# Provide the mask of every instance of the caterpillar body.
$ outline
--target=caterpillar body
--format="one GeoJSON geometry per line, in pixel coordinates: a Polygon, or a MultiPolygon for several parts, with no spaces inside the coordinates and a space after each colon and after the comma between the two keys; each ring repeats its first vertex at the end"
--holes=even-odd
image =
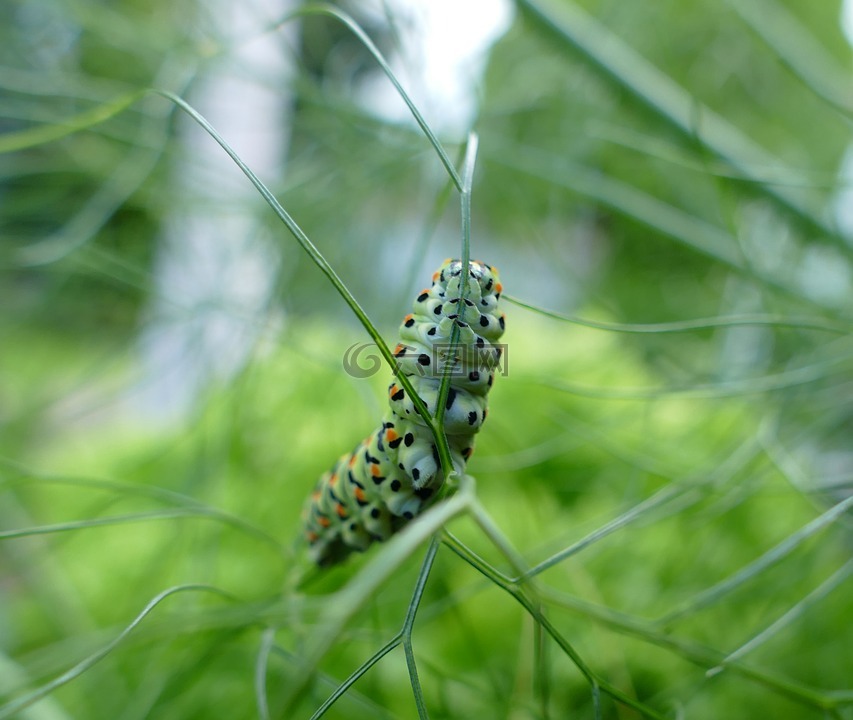
{"type": "MultiPolygon", "coordinates": [[[[332,469],[321,477],[302,510],[304,533],[312,560],[320,566],[333,565],[353,552],[366,550],[374,541],[385,541],[417,515],[434,500],[445,479],[432,433],[401,385],[394,380],[388,388],[389,408],[379,427],[349,453],[340,457],[332,469]]],[[[433,275],[433,287],[423,290],[414,301],[412,312],[404,317],[400,330],[400,342],[394,350],[398,374],[406,375],[431,415],[435,416],[442,376],[447,372],[450,382],[443,423],[454,466],[461,473],[473,451],[474,437],[487,417],[487,399],[503,349],[494,344],[504,332],[505,319],[497,309],[502,289],[496,268],[473,260],[465,272],[461,261],[448,259],[433,275]],[[459,329],[459,339],[451,354],[451,334],[455,326],[459,329]]]]}

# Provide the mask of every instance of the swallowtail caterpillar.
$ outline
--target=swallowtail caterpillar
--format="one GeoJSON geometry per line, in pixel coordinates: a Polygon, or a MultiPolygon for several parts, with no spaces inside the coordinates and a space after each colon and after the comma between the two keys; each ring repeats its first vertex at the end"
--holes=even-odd
{"type": "MultiPolygon", "coordinates": [[[[372,543],[385,541],[431,504],[445,480],[433,435],[400,384],[394,380],[388,388],[389,407],[379,427],[321,477],[303,509],[304,532],[312,560],[322,567],[340,562],[354,551],[365,551],[372,543]]],[[[462,472],[473,451],[474,437],[487,417],[487,397],[501,359],[502,348],[495,344],[504,332],[505,320],[498,308],[502,287],[495,267],[471,260],[466,272],[461,261],[448,259],[434,274],[432,287],[421,292],[414,301],[412,312],[404,317],[400,330],[400,341],[394,351],[399,373],[404,374],[434,417],[446,363],[453,362],[443,424],[455,469],[462,472]],[[459,342],[451,349],[451,334],[454,326],[459,328],[459,342]]]]}

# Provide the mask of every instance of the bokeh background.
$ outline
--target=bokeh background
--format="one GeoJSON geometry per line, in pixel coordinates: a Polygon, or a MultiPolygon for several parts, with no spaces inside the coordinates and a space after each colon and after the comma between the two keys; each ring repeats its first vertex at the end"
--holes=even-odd
{"type": "Polygon", "coordinates": [[[469,467],[482,507],[536,578],[504,583],[516,570],[469,516],[454,519],[424,588],[410,640],[420,684],[409,675],[402,646],[364,666],[404,628],[426,545],[416,548],[368,597],[355,592],[389,556],[378,547],[296,589],[300,508],[316,477],[379,421],[389,370],[354,379],[341,367],[346,348],[369,339],[351,311],[232,161],[199,125],[163,96],[133,93],[149,87],[179,94],[211,122],[295,218],[392,345],[399,319],[442,259],[461,252],[459,197],[431,146],[361,40],[339,18],[311,13],[280,21],[306,7],[290,0],[134,2],[8,0],[0,5],[0,718],[309,718],[348,676],[365,670],[325,718],[496,717],[853,718],[853,534],[853,190],[851,2],[664,0],[651,4],[598,0],[340,3],[377,46],[458,165],[471,129],[480,137],[472,200],[471,255],[499,266],[506,291],[508,371],[492,392],[489,418],[469,467]],[[604,681],[599,703],[580,665],[604,681]],[[343,613],[349,618],[339,633],[328,620],[343,613]]]}

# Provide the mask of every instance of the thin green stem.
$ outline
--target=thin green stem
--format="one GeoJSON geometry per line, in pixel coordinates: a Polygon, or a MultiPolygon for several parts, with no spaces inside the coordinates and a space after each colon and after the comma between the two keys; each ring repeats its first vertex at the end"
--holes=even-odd
{"type": "Polygon", "coordinates": [[[267,628],[262,634],[257,656],[255,667],[255,690],[256,702],[258,709],[258,713],[260,720],[270,720],[269,708],[268,704],[266,688],[266,679],[270,653],[275,641],[275,628],[267,628]]]}
{"type": "Polygon", "coordinates": [[[766,326],[795,329],[816,330],[845,335],[853,334],[853,323],[815,317],[756,314],[747,314],[662,323],[616,323],[590,320],[540,307],[505,293],[501,297],[518,306],[545,316],[589,328],[615,332],[634,334],[657,334],[691,332],[724,327],[753,326],[766,326]]]}
{"type": "Polygon", "coordinates": [[[823,43],[812,35],[807,27],[782,3],[771,0],[728,0],[728,4],[742,19],[772,50],[778,59],[798,77],[804,86],[849,118],[853,118],[853,99],[850,92],[849,69],[838,65],[823,43]]]}
{"type": "MultiPolygon", "coordinates": [[[[633,636],[651,644],[670,650],[679,656],[707,670],[719,666],[725,659],[725,653],[663,633],[651,624],[610,609],[592,604],[544,587],[542,593],[551,603],[580,614],[585,620],[592,619],[625,634],[633,636]]],[[[853,696],[845,691],[819,691],[793,682],[786,678],[777,677],[739,662],[726,665],[727,669],[807,706],[828,710],[853,702],[853,696]]]]}
{"type": "Polygon", "coordinates": [[[374,58],[412,114],[413,117],[435,150],[441,162],[457,189],[461,192],[463,188],[463,183],[442,145],[396,77],[382,54],[362,28],[347,14],[334,6],[326,4],[313,4],[301,8],[281,21],[278,25],[300,16],[317,15],[322,15],[334,18],[346,26],[362,43],[374,58]]]}
{"type": "MultiPolygon", "coordinates": [[[[463,183],[461,191],[462,243],[461,261],[463,270],[463,278],[461,282],[461,298],[460,309],[464,307],[469,293],[468,272],[470,261],[471,194],[471,190],[478,146],[478,137],[475,132],[469,135],[463,170],[463,183]]],[[[455,365],[448,362],[444,368],[438,395],[436,414],[436,421],[442,433],[447,399],[449,393],[451,376],[455,365]]],[[[460,335],[458,326],[454,323],[451,334],[448,357],[454,359],[460,335]]]]}
{"type": "Polygon", "coordinates": [[[733,478],[758,456],[761,447],[753,440],[747,440],[733,450],[721,464],[711,474],[696,481],[682,481],[665,486],[649,497],[594,530],[587,535],[532,567],[522,576],[512,579],[512,583],[519,583],[526,579],[534,577],[575,555],[602,539],[657,510],[662,509],[671,503],[680,501],[680,507],[692,505],[699,501],[707,490],[719,483],[721,479],[733,478]]]}
{"type": "MultiPolygon", "coordinates": [[[[553,626],[542,611],[540,601],[527,595],[522,586],[514,581],[507,583],[496,579],[496,583],[520,603],[557,643],[584,676],[590,684],[595,710],[595,717],[599,720],[601,711],[598,699],[599,690],[603,690],[613,698],[644,713],[649,717],[660,718],[664,717],[626,694],[602,678],[589,667],[577,651],[553,626]]],[[[489,539],[511,564],[516,572],[523,578],[526,572],[523,560],[493,522],[488,514],[473,497],[470,504],[470,510],[474,519],[489,539]]],[[[528,589],[537,596],[539,592],[528,583],[528,589]]],[[[471,561],[469,556],[466,560],[471,561]]]]}
{"type": "Polygon", "coordinates": [[[417,610],[420,604],[430,571],[433,566],[438,547],[438,541],[434,538],[429,547],[418,577],[402,628],[394,637],[354,671],[344,682],[340,684],[324,703],[315,711],[309,720],[318,720],[363,676],[386,655],[402,643],[405,649],[407,661],[420,717],[426,717],[426,710],[418,678],[411,642],[411,635],[417,610]]]}
{"type": "Polygon", "coordinates": [[[427,553],[422,565],[403,625],[402,634],[403,643],[409,675],[420,720],[428,720],[428,714],[418,674],[417,666],[412,641],[412,633],[416,616],[430,572],[433,566],[439,546],[439,540],[434,536],[428,548],[427,553]]]}
{"type": "Polygon", "coordinates": [[[549,708],[550,692],[550,685],[548,671],[548,646],[544,641],[544,632],[542,626],[538,623],[534,623],[533,649],[534,657],[534,679],[541,710],[540,711],[543,720],[547,720],[550,716],[549,708]]]}
{"type": "Polygon", "coordinates": [[[764,643],[804,614],[809,609],[832,592],[853,574],[853,560],[852,558],[817,587],[766,628],[726,656],[724,660],[717,666],[707,671],[709,677],[723,671],[728,666],[764,643]]]}
{"type": "Polygon", "coordinates": [[[463,266],[466,267],[470,261],[471,202],[471,195],[479,141],[477,133],[471,132],[468,137],[465,159],[463,167],[463,182],[461,192],[461,217],[462,239],[462,258],[463,266]]]}
{"type": "Polygon", "coordinates": [[[800,386],[818,383],[826,383],[832,376],[830,370],[837,367],[836,372],[841,382],[845,382],[845,366],[852,357],[848,352],[817,363],[762,376],[715,383],[686,383],[678,386],[644,387],[595,387],[565,381],[543,380],[540,384],[558,391],[585,397],[619,400],[647,400],[676,395],[685,397],[717,399],[731,397],[750,396],[781,391],[800,386]]]}
{"type": "Polygon", "coordinates": [[[765,570],[779,562],[790,554],[809,538],[833,523],[845,514],[853,505],[853,495],[838,503],[777,545],[726,579],[714,585],[655,620],[655,625],[660,626],[669,625],[684,616],[713,604],[720,598],[752,579],[765,570]]]}
{"type": "Polygon", "coordinates": [[[18,151],[55,141],[84,130],[89,129],[110,119],[128,108],[147,94],[148,90],[141,90],[120,96],[109,102],[97,106],[89,110],[61,121],[0,135],[0,154],[18,151]]]}
{"type": "Polygon", "coordinates": [[[76,679],[116,649],[139,624],[163,601],[174,594],[192,591],[201,591],[214,593],[233,600],[233,596],[213,586],[197,584],[189,584],[170,588],[157,594],[122,632],[101,649],[93,653],[57,677],[32,691],[13,700],[0,707],[0,720],[14,716],[64,685],[76,679]]]}
{"type": "Polygon", "coordinates": [[[558,631],[540,610],[537,602],[528,597],[522,588],[511,581],[502,580],[500,574],[479,558],[465,546],[451,536],[446,536],[445,540],[450,548],[463,559],[506,592],[518,602],[557,644],[575,665],[590,685],[596,719],[601,717],[600,692],[602,691],[614,699],[650,718],[664,720],[666,716],[651,708],[625,693],[601,677],[589,667],[573,646],[558,631]]]}
{"type": "Polygon", "coordinates": [[[344,682],[340,684],[324,703],[312,714],[309,720],[319,720],[350,688],[387,654],[397,647],[398,647],[402,640],[402,632],[395,635],[392,639],[376,652],[347,678],[344,682]]]}
{"type": "Polygon", "coordinates": [[[87,527],[93,527],[118,523],[164,519],[172,517],[196,517],[212,519],[229,525],[268,544],[277,552],[281,552],[283,546],[279,540],[241,518],[204,504],[191,497],[166,489],[130,483],[89,478],[69,478],[38,474],[14,461],[0,457],[0,472],[13,472],[16,476],[4,479],[0,474],[0,486],[55,484],[76,487],[85,487],[103,491],[113,491],[123,496],[139,496],[179,506],[175,509],[66,522],[20,529],[0,531],[0,540],[39,534],[47,534],[87,527]]]}

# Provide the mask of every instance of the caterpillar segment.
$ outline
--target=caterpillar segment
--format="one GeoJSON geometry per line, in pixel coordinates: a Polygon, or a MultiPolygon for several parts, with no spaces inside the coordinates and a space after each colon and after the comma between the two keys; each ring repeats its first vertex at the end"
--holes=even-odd
{"type": "MultiPolygon", "coordinates": [[[[343,561],[352,552],[366,550],[372,543],[385,541],[430,505],[444,482],[438,451],[431,432],[402,385],[395,381],[388,388],[389,407],[379,427],[350,453],[340,457],[333,469],[322,476],[303,508],[304,533],[312,560],[322,567],[343,561]]],[[[494,345],[504,332],[505,320],[498,307],[502,289],[496,268],[473,260],[465,273],[461,261],[449,259],[433,275],[433,286],[420,292],[400,327],[400,341],[394,351],[399,373],[405,375],[433,417],[436,413],[441,380],[446,371],[450,376],[450,386],[445,404],[444,427],[454,466],[461,471],[473,452],[474,438],[487,417],[487,397],[500,362],[502,349],[494,345]],[[459,338],[455,348],[451,348],[453,328],[458,328],[459,338]]]]}

